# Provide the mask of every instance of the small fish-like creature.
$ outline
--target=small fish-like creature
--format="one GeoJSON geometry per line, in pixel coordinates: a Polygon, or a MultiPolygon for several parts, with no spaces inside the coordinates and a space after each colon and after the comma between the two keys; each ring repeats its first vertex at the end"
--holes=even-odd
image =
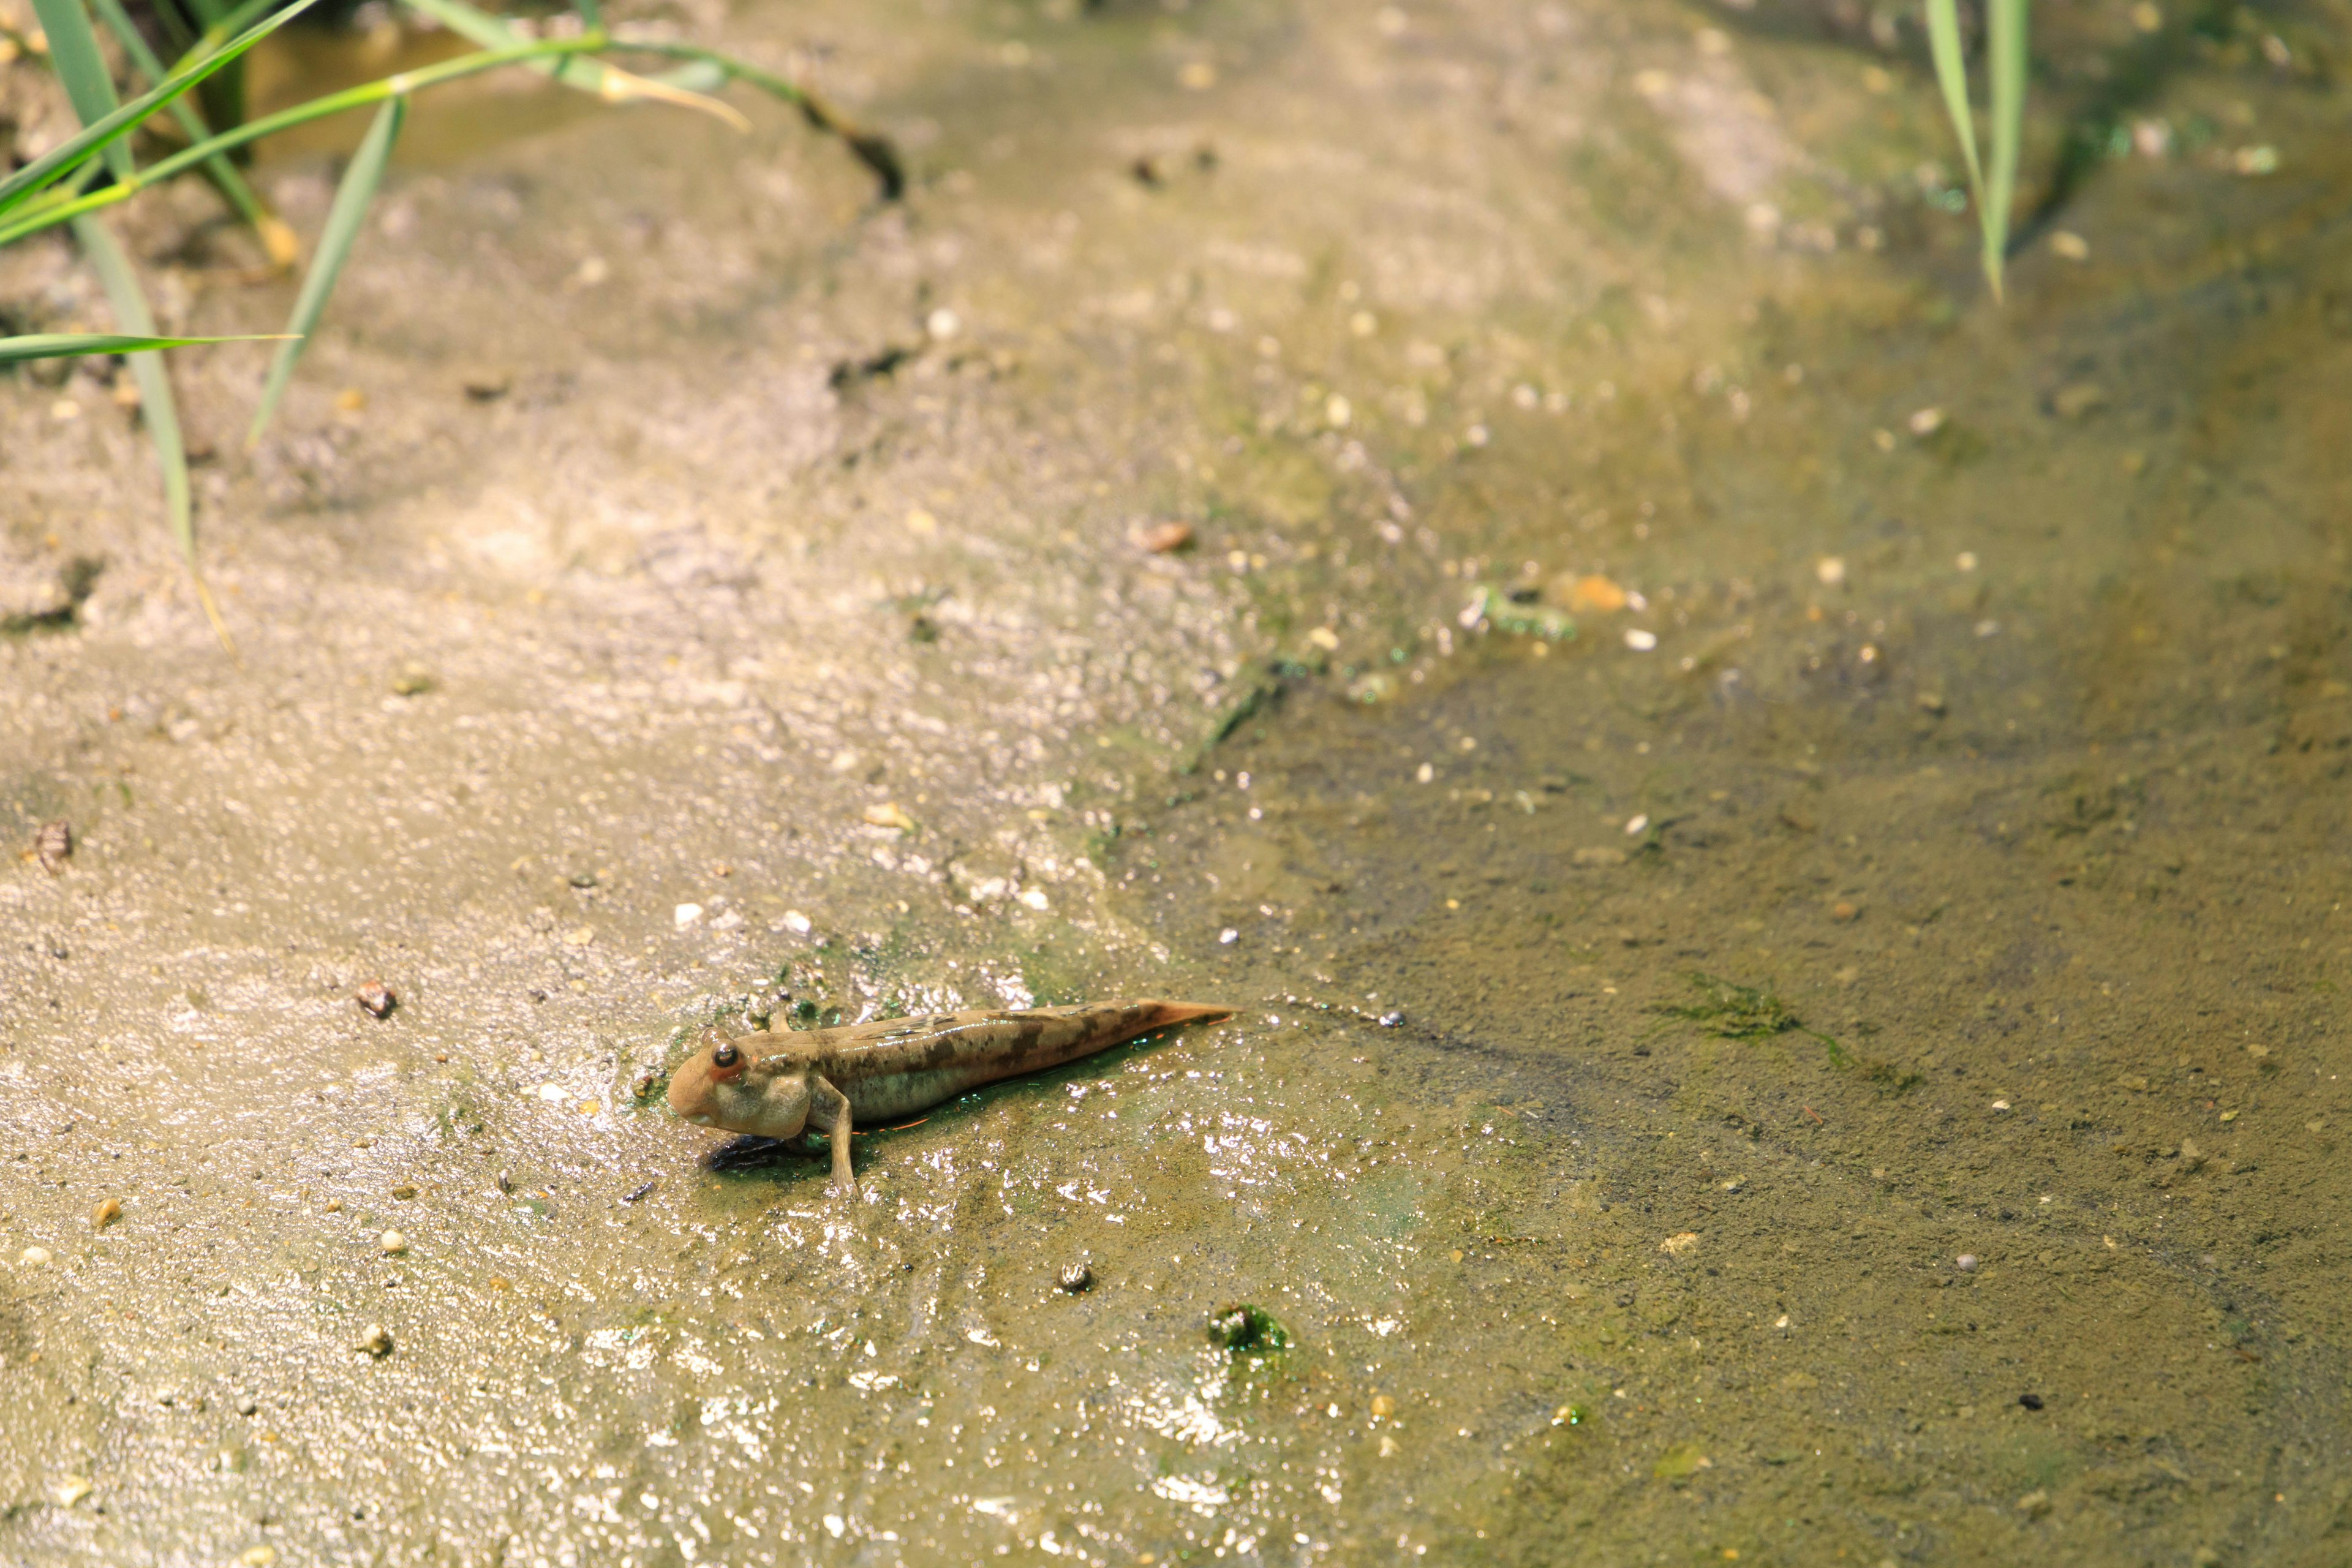
{"type": "Polygon", "coordinates": [[[751,1034],[722,1041],[690,1057],[671,1078],[667,1097],[672,1111],[694,1124],[784,1141],[804,1152],[806,1133],[821,1132],[829,1142],[833,1181],[844,1193],[856,1190],[850,1158],[853,1125],[896,1121],[1003,1079],[1059,1066],[1157,1030],[1229,1016],[1232,1009],[1208,1005],[1146,1000],[1019,1011],[974,1011],[886,1020],[823,1030],[751,1034]]]}

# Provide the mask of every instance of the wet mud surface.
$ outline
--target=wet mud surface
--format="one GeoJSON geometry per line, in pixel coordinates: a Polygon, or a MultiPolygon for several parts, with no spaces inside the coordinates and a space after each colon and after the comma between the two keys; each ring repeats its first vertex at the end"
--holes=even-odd
{"type": "MultiPolygon", "coordinates": [[[[245,658],[220,655],[152,519],[139,434],[91,376],[0,381],[0,826],[26,854],[0,871],[0,1552],[25,1563],[1533,1562],[2334,1563],[2349,1552],[2345,798],[2352,731],[2341,409],[2352,367],[2335,86],[2312,66],[2334,13],[2141,28],[2120,5],[2053,17],[2034,144],[2121,128],[2021,250],[1996,310],[1931,169],[1946,143],[1916,60],[1829,8],[1591,7],[745,11],[698,20],[762,59],[796,58],[910,153],[905,204],[778,114],[753,134],[478,96],[429,118],[264,450],[231,457],[262,361],[228,349],[173,362],[198,446],[207,564],[245,658]],[[1241,1009],[860,1136],[858,1202],[828,1199],[824,1166],[679,1124],[660,1085],[703,1029],[1160,994],[1241,1009]],[[1236,1302],[1280,1325],[1236,1350],[1206,1331],[1236,1302]],[[1138,533],[1174,521],[1195,543],[1154,554],[1138,533]]],[[[192,194],[168,193],[133,231],[172,311],[208,331],[265,330],[286,305],[192,194]]],[[[97,309],[67,255],[21,248],[0,279],[36,331],[97,309]]],[[[324,215],[328,167],[299,148],[260,165],[306,232],[324,215]]]]}

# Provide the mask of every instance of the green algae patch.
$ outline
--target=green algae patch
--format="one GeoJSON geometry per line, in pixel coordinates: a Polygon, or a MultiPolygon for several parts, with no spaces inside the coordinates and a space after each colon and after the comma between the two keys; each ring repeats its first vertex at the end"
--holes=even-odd
{"type": "Polygon", "coordinates": [[[1286,1349],[1292,1342],[1286,1329],[1269,1313],[1254,1304],[1238,1303],[1223,1308],[1210,1319],[1205,1331],[1211,1344],[1234,1354],[1265,1353],[1286,1349]]]}

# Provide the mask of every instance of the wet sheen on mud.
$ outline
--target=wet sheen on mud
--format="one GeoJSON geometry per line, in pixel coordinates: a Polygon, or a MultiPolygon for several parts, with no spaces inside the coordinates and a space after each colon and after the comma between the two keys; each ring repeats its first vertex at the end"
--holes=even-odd
{"type": "MultiPolygon", "coordinates": [[[[104,563],[68,614],[0,637],[0,828],[72,820],[73,857],[0,873],[0,1555],[17,1562],[649,1564],[853,1563],[2334,1563],[2349,1532],[2343,779],[2352,743],[2341,411],[2351,370],[2334,86],[2229,37],[2085,8],[2052,21],[2038,145],[2116,95],[2178,142],[2097,164],[2016,259],[2005,309],[1981,299],[1966,219],[1938,206],[1939,113],[1924,75],[1824,9],[1537,8],[823,13],[755,6],[724,23],[752,47],[803,52],[923,169],[904,208],[874,208],[857,170],[779,118],[753,142],[569,111],[468,159],[454,130],[405,169],[265,453],[207,471],[207,557],[248,654],[222,663],[145,514],[135,430],[53,411],[88,388],[0,384],[9,592],[79,554],[104,563]],[[1238,1008],[858,1137],[858,1201],[828,1199],[824,1165],[677,1122],[662,1086],[703,1031],[1133,995],[1238,1008]],[[1212,1316],[1246,1302],[1288,1342],[1215,1345],[1212,1316]],[[1196,547],[1155,555],[1136,534],[1174,518],[1196,547]]],[[[193,423],[236,429],[256,360],[208,350],[181,370],[193,423]]],[[[200,326],[266,331],[283,299],[208,296],[200,326]]],[[[66,257],[25,253],[9,297],[69,298],[66,257]]],[[[278,199],[315,226],[327,188],[289,149],[278,199]]],[[[188,244],[194,203],[155,213],[142,255],[188,244]]]]}

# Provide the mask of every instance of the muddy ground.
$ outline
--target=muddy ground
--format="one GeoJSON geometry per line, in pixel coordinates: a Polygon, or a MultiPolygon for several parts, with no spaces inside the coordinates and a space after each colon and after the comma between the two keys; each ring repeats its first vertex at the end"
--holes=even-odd
{"type": "MultiPolygon", "coordinates": [[[[2042,7],[2028,230],[1992,303],[1914,28],[1855,5],[1181,6],[748,5],[669,20],[819,81],[907,153],[905,200],[772,105],[745,138],[686,115],[586,110],[527,80],[432,99],[271,439],[239,455],[263,351],[240,345],[173,359],[199,466],[205,562],[242,657],[215,644],[161,528],[141,435],[98,369],[0,380],[0,830],[26,853],[0,872],[0,1556],[23,1563],[2339,1563],[2352,1557],[2345,889],[2352,337],[2339,7],[2042,7]],[[822,1164],[730,1144],[667,1114],[660,1077],[709,1026],[1127,994],[1232,1002],[1240,1015],[988,1092],[860,1142],[861,1201],[828,1200],[822,1164]],[[1241,1300],[1278,1319],[1288,1346],[1231,1355],[1202,1327],[1241,1300]]],[[[195,189],[151,195],[124,226],[175,324],[266,331],[291,298],[195,189]]],[[[30,245],[0,258],[0,302],[34,330],[103,320],[67,250],[30,245]]],[[[256,174],[308,235],[331,195],[332,137],[265,155],[256,174]]]]}

